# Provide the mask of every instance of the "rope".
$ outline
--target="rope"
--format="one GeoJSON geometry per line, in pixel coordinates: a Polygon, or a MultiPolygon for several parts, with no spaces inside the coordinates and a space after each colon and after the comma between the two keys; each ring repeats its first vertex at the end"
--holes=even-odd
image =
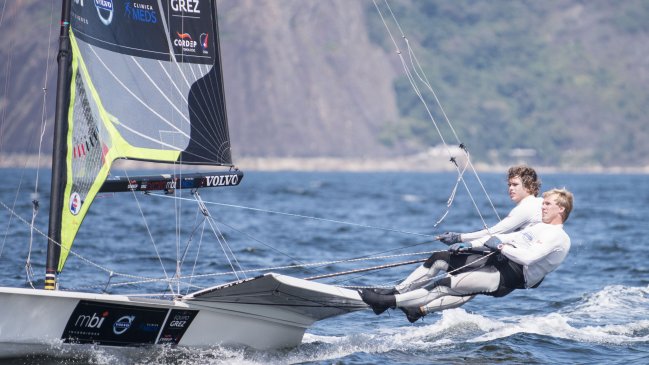
{"type": "MultiPolygon", "coordinates": [[[[419,252],[389,255],[376,256],[326,261],[311,263],[297,264],[242,270],[238,273],[253,273],[283,270],[301,268],[323,266],[345,263],[385,259],[434,253],[436,251],[424,251],[419,252]]],[[[48,238],[46,234],[37,228],[33,230],[69,253],[87,264],[107,273],[111,277],[121,276],[127,278],[136,279],[136,281],[111,284],[111,286],[158,282],[170,282],[174,280],[168,277],[161,278],[157,278],[127,274],[114,271],[106,267],[100,265],[86,258],[72,250],[62,247],[60,243],[48,238]]],[[[175,279],[180,280],[202,278],[219,276],[232,275],[232,271],[222,272],[185,276],[181,276],[175,279]]],[[[29,222],[0,200],[0,205],[10,212],[10,214],[28,226],[29,222]]]]}
{"type": "MultiPolygon", "coordinates": [[[[402,230],[391,228],[382,227],[356,223],[345,221],[324,218],[291,213],[282,212],[258,208],[248,207],[239,205],[222,203],[208,201],[204,201],[205,204],[208,204],[241,209],[259,212],[274,214],[313,220],[359,227],[360,228],[373,229],[397,233],[426,237],[435,237],[435,235],[402,230]]],[[[186,198],[153,193],[149,193],[148,196],[171,199],[176,199],[192,201],[193,199],[186,198]]]]}
{"type": "Polygon", "coordinates": [[[227,243],[224,237],[219,230],[217,234],[218,227],[214,223],[209,212],[202,199],[198,191],[194,191],[194,196],[199,206],[199,208],[204,215],[222,249],[225,256],[229,264],[232,269],[232,272],[239,281],[240,279],[233,264],[230,259],[230,254],[231,255],[240,269],[242,269],[233,252],[227,243]],[[229,251],[229,256],[227,251],[229,251]]]}
{"type": "MultiPolygon", "coordinates": [[[[450,276],[455,273],[480,261],[488,259],[489,256],[493,255],[497,251],[493,251],[486,254],[472,262],[453,270],[452,270],[440,275],[437,275],[431,278],[424,278],[416,280],[409,284],[411,287],[413,284],[417,284],[427,282],[435,282],[446,277],[450,276]]],[[[365,270],[361,269],[355,272],[369,271],[372,270],[378,270],[392,267],[405,265],[414,263],[426,261],[428,259],[422,259],[420,260],[413,260],[411,261],[393,264],[394,266],[385,267],[377,266],[373,268],[367,268],[370,270],[365,270]]],[[[391,285],[355,286],[343,286],[339,285],[337,286],[348,288],[354,288],[358,289],[363,288],[387,288],[395,286],[391,285]]],[[[346,275],[354,272],[343,272],[345,273],[339,273],[342,275],[346,275]]],[[[474,271],[481,268],[477,267],[470,271],[474,271]]],[[[337,276],[336,273],[330,275],[330,277],[337,276]]]]}
{"type": "MultiPolygon", "coordinates": [[[[43,232],[38,228],[34,227],[34,231],[44,237],[48,239],[48,241],[58,246],[62,249],[68,252],[68,254],[73,255],[87,264],[107,273],[111,273],[113,271],[92,261],[88,259],[68,248],[63,247],[60,243],[48,237],[48,235],[43,232]]],[[[14,210],[9,207],[2,201],[0,201],[0,205],[9,211],[11,215],[15,217],[26,225],[31,225],[28,221],[21,216],[17,214],[14,210]]],[[[153,279],[148,277],[134,275],[122,273],[114,273],[116,275],[138,279],[153,279]]]]}
{"type": "Polygon", "coordinates": [[[452,162],[455,164],[458,171],[458,180],[461,180],[469,197],[483,224],[486,228],[487,224],[469,188],[463,178],[464,171],[469,166],[496,216],[500,221],[500,217],[475,168],[471,161],[470,155],[465,144],[461,143],[459,138],[452,124],[437,95],[426,76],[424,71],[400,25],[387,0],[383,0],[394,22],[400,33],[401,38],[405,44],[409,58],[411,67],[409,67],[393,34],[376,0],[373,0],[374,5],[394,46],[399,57],[406,76],[414,92],[418,97],[426,111],[436,130],[452,162]],[[454,157],[452,157],[450,150],[442,132],[441,131],[436,120],[433,116],[420,88],[417,84],[416,80],[417,78],[432,95],[444,118],[459,146],[464,152],[467,161],[464,169],[460,172],[454,157]],[[414,77],[411,68],[414,70],[414,77]]]}
{"type": "Polygon", "coordinates": [[[381,265],[377,266],[346,271],[327,274],[305,278],[305,280],[315,280],[332,277],[347,275],[362,272],[378,270],[390,268],[412,264],[426,261],[428,259],[417,259],[403,262],[381,265]]]}

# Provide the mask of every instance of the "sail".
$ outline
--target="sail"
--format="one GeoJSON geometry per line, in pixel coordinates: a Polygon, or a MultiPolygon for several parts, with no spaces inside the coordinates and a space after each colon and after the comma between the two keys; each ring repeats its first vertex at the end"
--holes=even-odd
{"type": "Polygon", "coordinates": [[[67,130],[66,180],[61,221],[61,253],[57,271],[62,270],[74,238],[94,198],[106,179],[113,161],[120,158],[159,162],[210,165],[232,165],[219,50],[216,6],[214,1],[180,0],[73,0],[71,9],[70,40],[72,53],[67,130]]]}

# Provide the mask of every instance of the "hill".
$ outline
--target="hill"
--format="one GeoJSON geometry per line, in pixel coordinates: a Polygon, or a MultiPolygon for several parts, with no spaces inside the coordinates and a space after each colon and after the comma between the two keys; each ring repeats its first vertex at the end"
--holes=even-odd
{"type": "MultiPolygon", "coordinates": [[[[649,99],[644,87],[649,80],[649,22],[649,3],[638,0],[620,2],[567,0],[547,2],[440,1],[404,0],[389,3],[461,141],[476,160],[494,165],[519,161],[570,168],[649,165],[649,99]]],[[[256,1],[252,0],[218,0],[226,94],[235,157],[298,157],[383,158],[424,152],[443,141],[405,76],[386,29],[371,1],[313,0],[256,1]]],[[[45,123],[44,152],[50,151],[59,6],[58,2],[26,0],[5,3],[0,21],[0,56],[2,68],[0,75],[0,154],[37,152],[43,114],[45,123]]],[[[456,143],[438,108],[430,110],[446,142],[456,143]]],[[[427,104],[434,106],[434,99],[427,93],[427,104]]]]}

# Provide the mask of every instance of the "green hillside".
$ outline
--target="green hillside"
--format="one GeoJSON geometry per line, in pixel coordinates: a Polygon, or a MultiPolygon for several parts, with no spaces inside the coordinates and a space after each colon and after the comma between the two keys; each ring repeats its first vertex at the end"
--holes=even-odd
{"type": "MultiPolygon", "coordinates": [[[[537,155],[530,159],[536,163],[570,166],[593,164],[624,166],[649,164],[649,94],[645,88],[649,79],[649,21],[649,1],[397,1],[390,4],[462,142],[467,145],[475,158],[490,162],[507,160],[512,149],[533,149],[537,155]]],[[[395,143],[399,140],[416,140],[425,145],[440,144],[440,138],[421,103],[404,76],[395,83],[401,119],[399,128],[389,127],[382,135],[385,143],[395,143]]],[[[367,7],[372,39],[391,52],[394,48],[372,3],[367,7]]],[[[432,113],[438,122],[443,121],[438,108],[432,113]]],[[[428,105],[435,105],[431,97],[427,97],[428,105]]],[[[445,139],[450,137],[449,131],[444,129],[445,139]]]]}
{"type": "MultiPolygon", "coordinates": [[[[387,1],[411,45],[460,140],[455,139],[430,93],[423,95],[446,142],[453,145],[465,143],[475,161],[505,165],[519,161],[568,169],[587,167],[649,167],[649,56],[649,0],[558,0],[536,1],[476,0],[393,0],[387,1]]],[[[263,1],[218,0],[224,80],[235,157],[304,157],[381,158],[421,153],[443,141],[405,75],[388,33],[372,0],[297,0],[263,1]]],[[[0,88],[0,154],[37,153],[41,128],[44,124],[43,152],[47,154],[51,149],[59,7],[61,1],[6,1],[0,23],[0,88]]],[[[397,40],[400,36],[383,0],[376,0],[397,40]]]]}

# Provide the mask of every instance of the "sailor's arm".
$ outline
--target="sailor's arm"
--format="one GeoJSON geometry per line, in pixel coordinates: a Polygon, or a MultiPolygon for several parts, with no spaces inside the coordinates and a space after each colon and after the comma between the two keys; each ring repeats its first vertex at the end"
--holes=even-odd
{"type": "Polygon", "coordinates": [[[530,265],[538,261],[543,259],[554,252],[560,252],[569,250],[570,244],[569,237],[561,230],[557,230],[550,228],[546,228],[540,233],[538,237],[527,245],[514,245],[505,240],[497,247],[505,256],[513,261],[522,265],[530,265]]]}
{"type": "Polygon", "coordinates": [[[489,228],[478,231],[467,233],[461,233],[461,242],[467,242],[477,240],[486,237],[497,234],[508,233],[513,231],[531,221],[532,217],[531,215],[526,213],[524,209],[517,209],[517,207],[510,212],[510,214],[498,223],[489,228]]]}
{"type": "Polygon", "coordinates": [[[531,265],[547,256],[553,252],[563,250],[560,246],[545,242],[533,245],[532,247],[526,247],[520,248],[504,243],[499,246],[501,253],[511,260],[522,265],[531,265]]]}

